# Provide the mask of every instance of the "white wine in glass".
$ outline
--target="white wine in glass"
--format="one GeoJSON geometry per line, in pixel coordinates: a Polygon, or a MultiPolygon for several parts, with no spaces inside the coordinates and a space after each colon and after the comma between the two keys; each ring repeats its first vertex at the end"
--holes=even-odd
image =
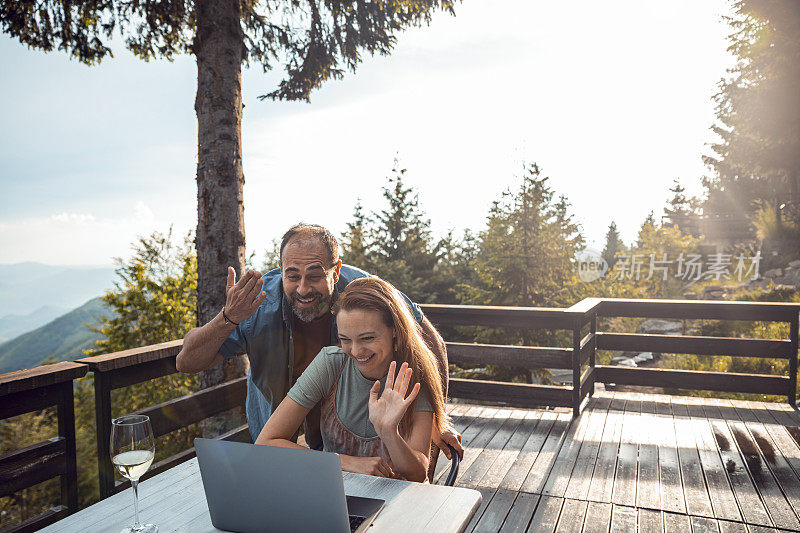
{"type": "Polygon", "coordinates": [[[120,533],[157,533],[158,527],[152,524],[140,524],[138,513],[138,481],[151,465],[155,454],[155,445],[149,417],[142,415],[127,415],[112,420],[111,447],[111,456],[112,462],[120,473],[125,477],[130,480],[134,495],[135,524],[125,529],[120,533]]]}

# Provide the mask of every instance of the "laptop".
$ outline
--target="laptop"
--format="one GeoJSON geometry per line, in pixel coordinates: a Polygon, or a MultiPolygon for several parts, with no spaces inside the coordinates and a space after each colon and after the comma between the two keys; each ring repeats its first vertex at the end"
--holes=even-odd
{"type": "Polygon", "coordinates": [[[257,445],[211,439],[196,438],[194,442],[212,525],[218,529],[242,533],[298,531],[344,533],[366,531],[386,501],[379,499],[345,496],[339,456],[332,453],[257,445]]]}

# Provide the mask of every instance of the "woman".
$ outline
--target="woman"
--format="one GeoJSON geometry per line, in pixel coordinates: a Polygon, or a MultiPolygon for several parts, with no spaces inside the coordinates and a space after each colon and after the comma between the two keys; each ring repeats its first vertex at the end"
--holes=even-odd
{"type": "Polygon", "coordinates": [[[440,375],[435,357],[422,338],[416,322],[394,288],[378,277],[352,280],[333,306],[341,347],[326,347],[318,354],[268,420],[257,439],[256,444],[303,448],[290,440],[308,413],[317,403],[321,403],[321,432],[325,451],[339,453],[343,470],[386,477],[395,477],[422,482],[426,477],[433,424],[442,431],[448,423],[440,375]],[[418,380],[408,392],[412,379],[418,380]]]}

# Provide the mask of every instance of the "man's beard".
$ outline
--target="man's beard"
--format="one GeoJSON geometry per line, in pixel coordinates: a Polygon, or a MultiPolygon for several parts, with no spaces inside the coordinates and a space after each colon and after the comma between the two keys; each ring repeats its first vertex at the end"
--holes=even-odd
{"type": "Polygon", "coordinates": [[[324,301],[322,293],[314,291],[304,297],[305,298],[311,297],[319,300],[317,301],[314,306],[306,308],[300,308],[297,304],[296,300],[300,296],[295,292],[290,295],[290,301],[293,312],[297,318],[306,323],[311,322],[323,314],[326,310],[330,309],[331,303],[331,297],[324,301]]]}

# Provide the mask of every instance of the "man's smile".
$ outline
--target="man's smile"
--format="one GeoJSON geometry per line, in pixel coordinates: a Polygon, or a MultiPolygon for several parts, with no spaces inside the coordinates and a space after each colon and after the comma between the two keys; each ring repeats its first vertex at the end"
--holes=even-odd
{"type": "Polygon", "coordinates": [[[312,305],[317,299],[317,297],[313,295],[308,295],[310,296],[304,297],[295,296],[295,301],[297,301],[300,305],[305,307],[308,306],[312,305]]]}

